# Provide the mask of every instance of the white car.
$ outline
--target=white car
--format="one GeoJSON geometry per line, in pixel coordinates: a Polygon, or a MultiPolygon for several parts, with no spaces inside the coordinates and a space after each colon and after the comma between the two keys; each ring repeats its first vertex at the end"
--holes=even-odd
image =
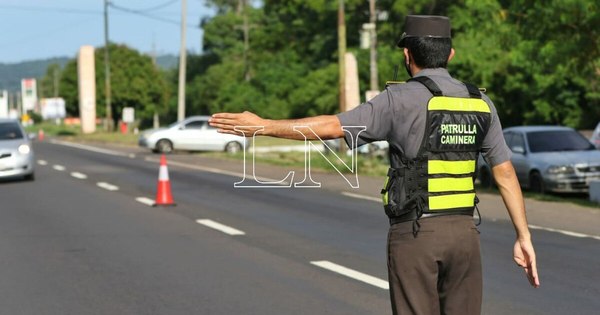
{"type": "Polygon", "coordinates": [[[208,125],[209,116],[192,116],[182,121],[174,123],[165,128],[147,130],[141,133],[138,142],[139,146],[151,149],[154,152],[169,153],[175,150],[202,151],[225,151],[229,153],[233,153],[240,152],[249,142],[248,138],[227,134],[218,133],[216,129],[208,125]]]}
{"type": "Polygon", "coordinates": [[[27,180],[34,180],[34,153],[28,136],[19,122],[13,119],[0,119],[0,178],[17,178],[21,177],[27,180]]]}

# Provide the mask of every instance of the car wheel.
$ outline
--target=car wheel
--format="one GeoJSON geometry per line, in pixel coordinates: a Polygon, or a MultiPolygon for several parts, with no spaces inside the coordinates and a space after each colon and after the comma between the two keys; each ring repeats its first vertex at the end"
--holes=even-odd
{"type": "Polygon", "coordinates": [[[166,139],[162,139],[158,141],[156,145],[156,151],[158,151],[160,153],[170,153],[173,151],[173,147],[172,142],[166,139]]]}
{"type": "Polygon", "coordinates": [[[25,176],[24,175],[24,180],[27,181],[33,181],[35,180],[35,176],[34,173],[30,173],[32,174],[29,174],[25,176]]]}
{"type": "Polygon", "coordinates": [[[230,154],[234,154],[239,152],[242,150],[242,146],[240,143],[233,141],[234,142],[229,142],[225,147],[225,152],[229,153],[230,154]]]}
{"type": "Polygon", "coordinates": [[[485,167],[480,168],[479,177],[480,184],[482,188],[491,188],[493,184],[493,180],[489,169],[485,167]]]}
{"type": "Polygon", "coordinates": [[[540,173],[536,171],[535,171],[531,173],[529,180],[529,187],[530,191],[541,194],[545,193],[544,181],[540,173]]]}

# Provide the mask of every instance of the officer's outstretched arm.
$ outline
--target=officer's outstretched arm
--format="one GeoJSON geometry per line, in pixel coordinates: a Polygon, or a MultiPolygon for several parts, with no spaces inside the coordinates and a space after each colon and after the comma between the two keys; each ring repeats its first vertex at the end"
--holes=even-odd
{"type": "Polygon", "coordinates": [[[527,222],[523,197],[512,163],[508,161],[492,167],[492,171],[498,187],[508,211],[514,226],[517,235],[517,239],[514,246],[514,259],[517,264],[524,268],[528,279],[532,286],[539,287],[540,283],[537,271],[536,258],[527,222]]]}
{"type": "MultiPolygon", "coordinates": [[[[246,111],[242,113],[218,113],[213,115],[209,121],[210,125],[218,129],[218,132],[231,134],[242,135],[248,137],[252,137],[255,131],[263,128],[265,129],[256,134],[261,135],[300,140],[305,140],[304,135],[294,130],[294,126],[310,127],[315,134],[322,139],[331,139],[340,138],[344,136],[339,119],[333,115],[326,115],[290,120],[272,120],[262,118],[255,114],[246,111]]],[[[309,140],[318,139],[311,133],[306,134],[309,140]]]]}

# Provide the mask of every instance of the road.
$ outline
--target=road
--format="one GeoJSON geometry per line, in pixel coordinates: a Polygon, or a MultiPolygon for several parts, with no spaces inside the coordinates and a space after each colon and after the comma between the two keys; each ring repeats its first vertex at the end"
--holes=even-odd
{"type": "MultiPolygon", "coordinates": [[[[169,170],[176,207],[151,207],[144,203],[154,198],[158,172],[158,156],[134,150],[91,150],[39,141],[35,146],[38,163],[35,182],[0,182],[0,296],[1,314],[390,314],[386,272],[385,239],[388,225],[378,203],[367,199],[350,198],[324,184],[321,189],[235,189],[232,184],[240,180],[233,171],[220,171],[222,164],[237,164],[233,162],[208,163],[195,155],[169,156],[169,170]]],[[[508,221],[485,216],[480,227],[484,266],[484,314],[596,314],[600,306],[600,238],[576,237],[545,230],[534,230],[534,237],[543,287],[536,290],[530,288],[522,272],[511,260],[514,231],[508,221]]]]}

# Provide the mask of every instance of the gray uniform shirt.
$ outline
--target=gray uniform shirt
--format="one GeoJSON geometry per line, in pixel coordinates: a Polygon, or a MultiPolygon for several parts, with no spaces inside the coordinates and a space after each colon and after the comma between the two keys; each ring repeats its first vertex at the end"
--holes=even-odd
{"type": "MultiPolygon", "coordinates": [[[[389,143],[391,152],[390,161],[392,167],[398,167],[399,157],[412,158],[416,157],[425,132],[425,125],[427,113],[427,104],[432,95],[425,86],[418,82],[407,82],[409,83],[391,85],[384,91],[371,100],[350,111],[338,114],[337,116],[342,126],[365,126],[367,129],[358,135],[358,146],[374,141],[385,140],[389,143]]],[[[491,106],[491,121],[490,128],[483,142],[482,151],[483,157],[492,167],[509,160],[511,153],[506,144],[503,136],[501,124],[492,101],[484,94],[482,99],[491,106]]],[[[469,97],[468,91],[463,83],[452,78],[446,69],[442,68],[424,69],[414,76],[427,76],[435,82],[446,96],[459,97],[469,97]]],[[[355,140],[358,132],[357,128],[350,128],[355,140]]],[[[351,148],[352,146],[349,136],[346,132],[346,141],[351,148]]]]}

